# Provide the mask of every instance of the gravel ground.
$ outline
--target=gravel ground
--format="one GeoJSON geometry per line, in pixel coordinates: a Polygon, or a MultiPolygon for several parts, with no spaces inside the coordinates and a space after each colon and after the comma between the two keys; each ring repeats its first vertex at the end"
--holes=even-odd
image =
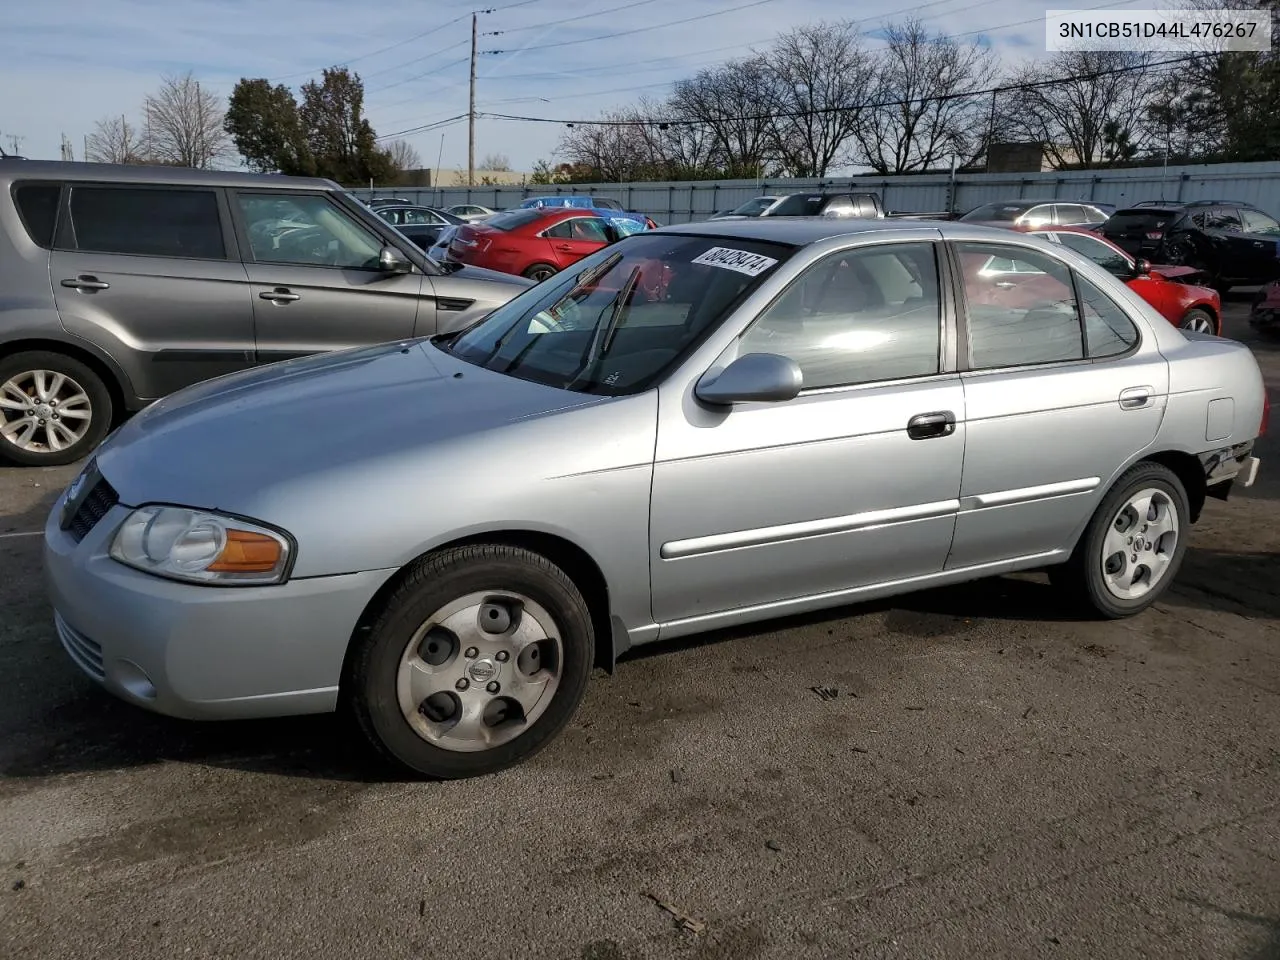
{"type": "MultiPolygon", "coordinates": [[[[1280,958],[1280,629],[1280,429],[1272,429],[1258,486],[1226,504],[1210,500],[1176,589],[1152,611],[1123,623],[1078,622],[1056,605],[1041,576],[1011,577],[703,638],[630,658],[613,677],[598,675],[571,730],[529,765],[493,778],[450,784],[391,782],[372,772],[332,717],[200,726],[153,716],[113,700],[77,674],[56,643],[40,580],[38,527],[74,470],[0,470],[0,935],[0,956],[19,958],[327,957],[754,958],[845,957],[1280,958]]],[[[1280,389],[1280,343],[1253,343],[1274,391],[1280,389]]],[[[1240,301],[1229,319],[1227,334],[1251,340],[1240,301]]]]}

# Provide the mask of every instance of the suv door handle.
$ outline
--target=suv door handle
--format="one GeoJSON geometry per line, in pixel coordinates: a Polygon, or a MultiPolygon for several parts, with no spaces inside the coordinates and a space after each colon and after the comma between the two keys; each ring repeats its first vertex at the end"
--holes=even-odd
{"type": "Polygon", "coordinates": [[[1122,409],[1140,409],[1150,405],[1154,392],[1154,388],[1149,386],[1139,386],[1125,389],[1120,392],[1118,402],[1122,409]]]}
{"type": "Polygon", "coordinates": [[[281,287],[271,291],[264,291],[259,293],[259,298],[281,304],[290,303],[301,299],[300,295],[293,293],[286,288],[281,287]]]}
{"type": "Polygon", "coordinates": [[[90,275],[81,275],[74,279],[65,279],[61,280],[61,285],[65,287],[76,289],[86,292],[109,289],[110,284],[99,280],[95,277],[90,275]]]}
{"type": "Polygon", "coordinates": [[[939,411],[916,415],[909,420],[907,427],[908,437],[919,440],[948,436],[954,433],[956,422],[954,413],[950,411],[939,411]]]}

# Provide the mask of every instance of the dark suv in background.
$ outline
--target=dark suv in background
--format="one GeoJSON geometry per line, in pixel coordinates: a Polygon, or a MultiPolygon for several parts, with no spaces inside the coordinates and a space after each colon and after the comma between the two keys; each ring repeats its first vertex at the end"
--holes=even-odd
{"type": "MultiPolygon", "coordinates": [[[[1232,286],[1251,286],[1265,284],[1280,278],[1280,223],[1271,215],[1250,204],[1230,201],[1198,201],[1180,205],[1172,219],[1160,231],[1162,235],[1150,259],[1163,263],[1191,266],[1209,273],[1212,285],[1223,294],[1232,286]]],[[[1160,208],[1142,207],[1143,211],[1160,208]]]]}
{"type": "MultiPolygon", "coordinates": [[[[0,459],[30,465],[73,463],[95,447],[121,415],[198,381],[293,357],[450,331],[478,319],[529,286],[529,280],[472,267],[437,265],[381,218],[332,181],[174,168],[15,160],[0,164],[0,459]]],[[[360,411],[353,397],[353,416],[377,415],[360,411]]]]}

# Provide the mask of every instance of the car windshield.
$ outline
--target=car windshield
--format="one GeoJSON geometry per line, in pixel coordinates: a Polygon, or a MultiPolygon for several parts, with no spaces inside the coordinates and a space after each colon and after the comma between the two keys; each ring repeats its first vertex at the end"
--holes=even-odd
{"type": "Polygon", "coordinates": [[[770,216],[812,216],[820,213],[826,199],[824,195],[798,194],[787,197],[779,202],[776,208],[770,212],[770,216]]]}
{"type": "Polygon", "coordinates": [[[437,346],[470,363],[516,377],[578,391],[615,395],[643,391],[719,324],[793,252],[791,246],[758,241],[675,234],[639,233],[599,251],[574,267],[522,293],[466,331],[435,338],[437,346]]]}
{"type": "Polygon", "coordinates": [[[731,211],[731,215],[757,216],[767,209],[778,199],[774,197],[757,197],[742,204],[731,211]]]}
{"type": "Polygon", "coordinates": [[[1031,205],[1027,204],[993,203],[980,206],[963,215],[959,220],[970,221],[1000,221],[1011,222],[1015,221],[1027,211],[1031,205]]]}

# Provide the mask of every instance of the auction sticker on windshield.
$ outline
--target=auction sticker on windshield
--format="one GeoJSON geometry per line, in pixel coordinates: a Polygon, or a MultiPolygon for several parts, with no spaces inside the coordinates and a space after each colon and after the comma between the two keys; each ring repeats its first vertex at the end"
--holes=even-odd
{"type": "Polygon", "coordinates": [[[754,277],[778,263],[776,259],[747,251],[714,246],[692,260],[693,264],[703,264],[737,271],[754,277]]]}

